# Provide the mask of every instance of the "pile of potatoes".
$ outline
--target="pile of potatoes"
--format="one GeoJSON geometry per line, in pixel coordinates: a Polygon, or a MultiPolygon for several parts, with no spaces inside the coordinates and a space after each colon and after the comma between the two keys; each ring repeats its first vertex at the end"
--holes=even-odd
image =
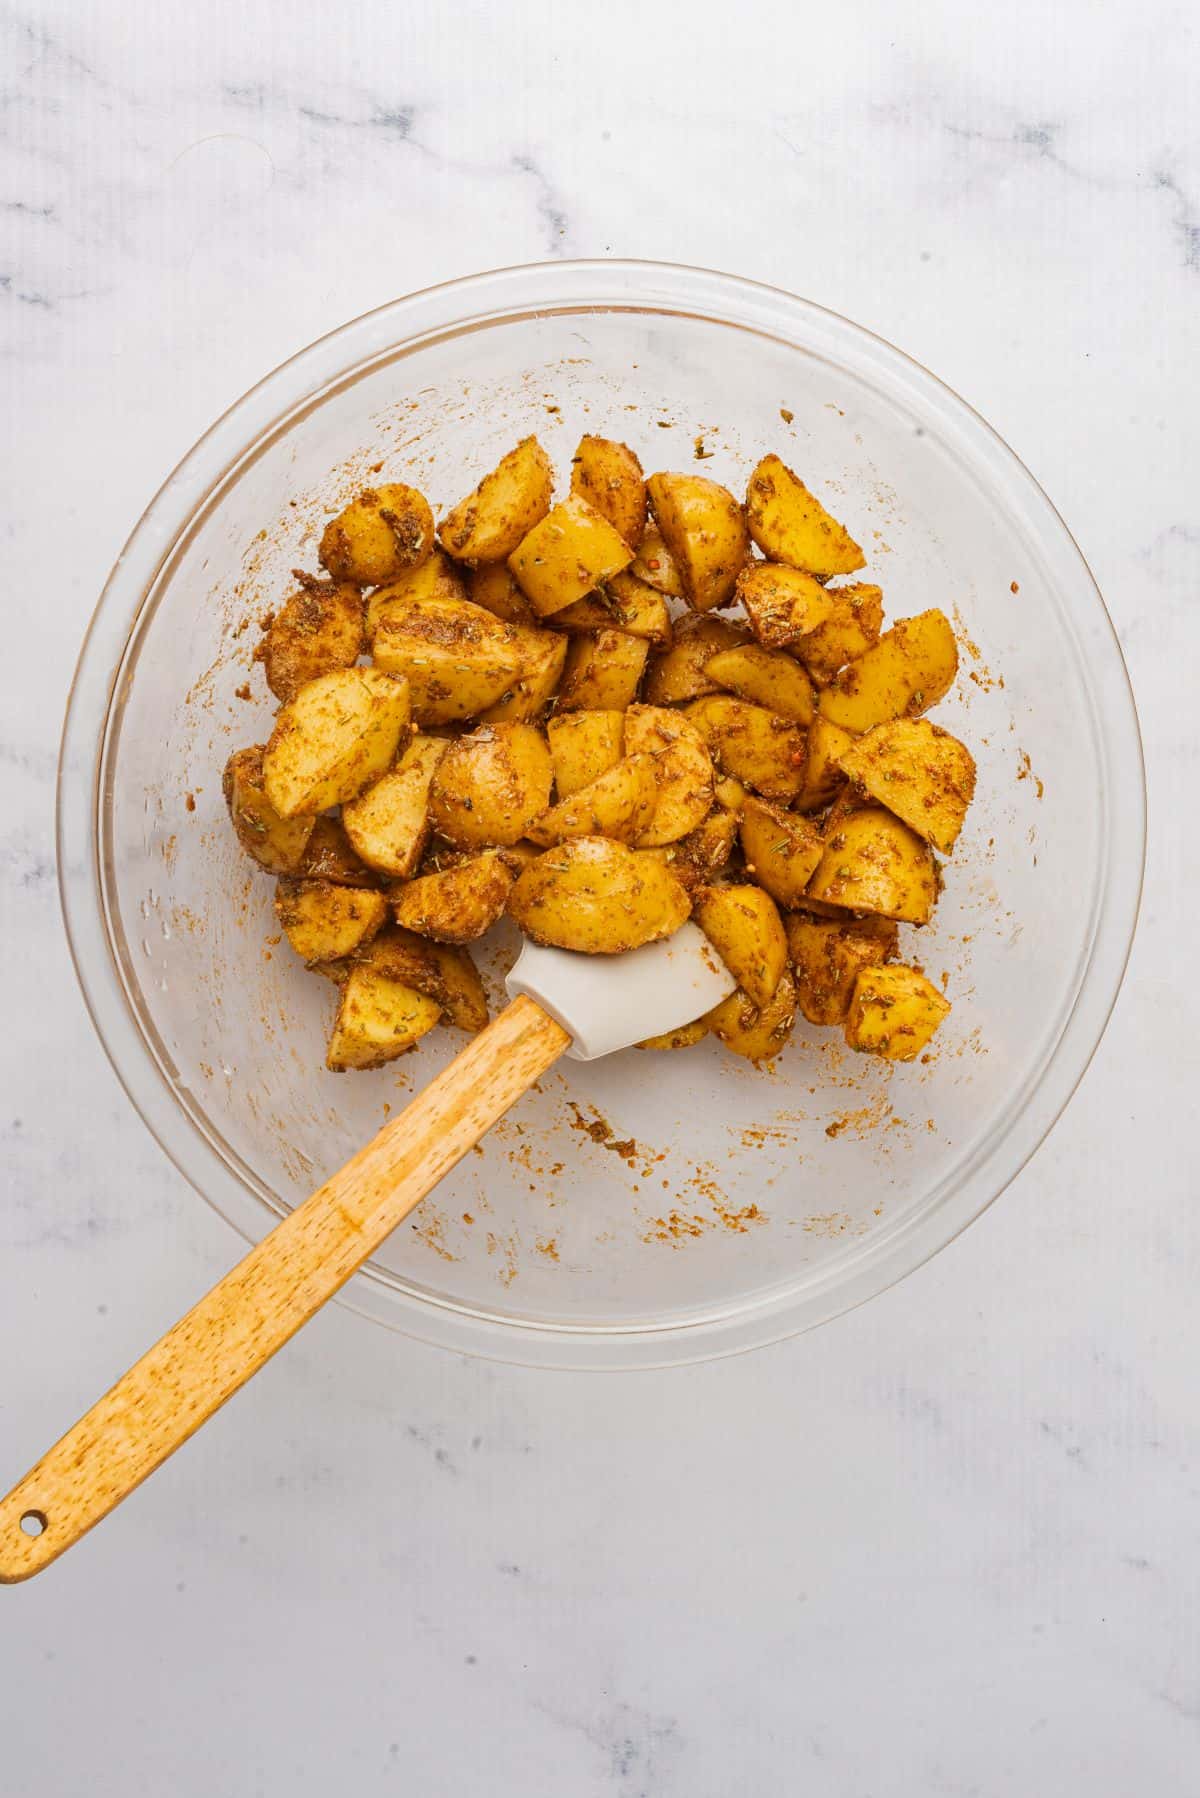
{"type": "Polygon", "coordinates": [[[477,1031],[489,1017],[483,986],[467,948],[506,912],[533,941],[585,953],[617,953],[669,935],[691,916],[738,981],[738,990],[704,1018],[642,1047],[678,1048],[712,1035],[755,1063],[779,1053],[799,1012],[816,1025],[841,1025],[851,1047],[903,1061],[920,1054],[950,1007],[940,991],[898,956],[898,925],[928,922],[941,884],[935,853],[952,849],[974,789],[975,763],[963,744],[923,716],[946,694],[958,670],[955,637],[936,608],[884,628],[880,587],[851,578],[865,565],[861,548],[777,455],[761,459],[743,500],[700,473],[644,473],[627,445],[585,435],[573,460],[569,495],[555,505],[551,462],[530,435],[440,522],[417,490],[395,483],[361,492],[325,529],[318,554],[326,579],[301,574],[256,652],[280,708],[269,742],[234,753],[225,769],[225,792],[241,846],[278,881],[276,915],[294,951],[340,991],[326,1062],[332,1070],[375,1067],[406,1051],[440,1021],[477,1031]]]}

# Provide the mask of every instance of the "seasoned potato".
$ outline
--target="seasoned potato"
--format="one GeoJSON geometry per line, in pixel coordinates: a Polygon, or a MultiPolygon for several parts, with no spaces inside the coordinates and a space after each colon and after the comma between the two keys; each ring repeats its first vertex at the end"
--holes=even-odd
{"type": "Polygon", "coordinates": [[[616,575],[594,592],[555,613],[553,620],[554,628],[574,633],[616,628],[634,636],[644,637],[657,645],[668,645],[672,639],[671,622],[665,601],[662,596],[627,571],[616,575]]]}
{"type": "Polygon", "coordinates": [[[863,566],[865,558],[859,546],[777,455],[767,455],[758,463],[749,480],[746,509],[750,535],[766,557],[820,577],[851,573],[863,566]]]}
{"type": "Polygon", "coordinates": [[[846,782],[840,764],[841,754],[855,742],[853,735],[818,714],[810,727],[807,740],[807,760],[804,783],[795,801],[795,808],[802,812],[809,812],[822,808],[835,798],[846,782]]]}
{"type": "Polygon", "coordinates": [[[845,668],[821,693],[819,705],[821,715],[855,733],[862,733],[883,722],[903,715],[917,716],[938,702],[952,685],[958,666],[957,645],[948,619],[937,608],[898,621],[865,654],[845,668]]]}
{"type": "Polygon", "coordinates": [[[374,658],[379,669],[405,676],[411,688],[414,721],[424,728],[473,717],[501,698],[521,674],[528,653],[516,627],[504,624],[472,602],[431,598],[397,600],[381,614],[374,640],[374,658]]]}
{"type": "Polygon", "coordinates": [[[552,509],[527,535],[507,559],[510,568],[536,613],[543,617],[560,611],[628,567],[634,553],[604,516],[576,494],[552,509]]]}
{"type": "Polygon", "coordinates": [[[503,912],[515,877],[502,852],[494,850],[460,860],[420,876],[393,890],[390,896],[397,924],[437,941],[460,945],[481,937],[503,912]]]}
{"type": "Polygon", "coordinates": [[[794,907],[804,896],[807,885],[821,858],[823,847],[821,834],[810,821],[753,796],[747,796],[740,820],[740,839],[748,871],[774,900],[786,908],[794,907]]]}
{"type": "Polygon", "coordinates": [[[461,571],[440,549],[435,548],[426,560],[375,591],[367,598],[365,612],[365,633],[368,643],[372,643],[380,620],[392,606],[402,609],[404,600],[463,600],[468,597],[461,571]]]}
{"type": "Polygon", "coordinates": [[[642,468],[637,456],[626,444],[586,434],[580,441],[572,461],[571,492],[579,495],[606,518],[626,544],[635,548],[642,539],[647,517],[647,497],[642,468]]]}
{"type": "Polygon", "coordinates": [[[325,527],[317,556],[335,581],[375,587],[392,581],[430,556],[434,541],[434,519],[427,501],[412,486],[396,483],[365,489],[325,527]]]}
{"type": "Polygon", "coordinates": [[[775,903],[767,892],[755,885],[709,886],[695,897],[694,918],[746,995],[760,1008],[770,1004],[788,963],[787,938],[775,903]]]}
{"type": "Polygon", "coordinates": [[[346,583],[324,582],[299,574],[300,590],[291,596],[273,619],[255,655],[262,663],[269,689],[282,702],[288,702],[302,686],[321,675],[356,664],[363,647],[363,600],[357,587],[346,583]]]}
{"type": "Polygon", "coordinates": [[[625,710],[636,698],[650,647],[647,640],[614,630],[604,630],[593,636],[579,636],[570,640],[558,697],[558,711],[587,710],[625,710]]]}
{"type": "Polygon", "coordinates": [[[621,710],[609,708],[560,713],[549,719],[548,738],[558,799],[562,800],[590,785],[619,761],[624,753],[625,717],[621,710]]]}
{"type": "Polygon", "coordinates": [[[735,813],[715,806],[707,817],[695,828],[660,851],[666,864],[688,890],[693,893],[700,887],[707,884],[728,865],[738,834],[738,819],[735,813]]]}
{"type": "Polygon", "coordinates": [[[329,962],[345,957],[378,932],[388,917],[388,902],[383,893],[373,889],[358,889],[329,882],[304,882],[286,878],[279,881],[275,901],[276,916],[294,951],[307,963],[329,962]]]}
{"type": "Polygon", "coordinates": [[[911,1061],[921,1052],[952,1007],[920,971],[905,965],[865,968],[857,976],[844,1025],[845,1040],[851,1048],[899,1061],[911,1061]]]}
{"type": "Polygon", "coordinates": [[[823,622],[789,644],[790,653],[797,657],[819,681],[829,681],[845,665],[859,658],[879,640],[883,615],[882,591],[877,585],[858,583],[824,590],[833,607],[823,622]]]}
{"type": "Polygon", "coordinates": [[[503,562],[550,509],[553,485],[552,465],[536,437],[528,436],[509,452],[477,488],[446,515],[438,529],[442,546],[455,560],[475,562],[503,562]]]}
{"type": "Polygon", "coordinates": [[[377,874],[359,856],[349,841],[342,821],[329,816],[321,816],[309,821],[313,827],[303,858],[294,872],[297,878],[305,880],[326,880],[342,885],[369,887],[378,884],[377,874]]]}
{"type": "Polygon", "coordinates": [[[928,922],[937,895],[937,875],[929,847],[906,825],[881,807],[867,807],[844,818],[833,833],[826,836],[824,852],[808,887],[813,898],[855,910],[918,924],[928,922]]]}
{"type": "Polygon", "coordinates": [[[516,721],[483,725],[451,743],[436,768],[430,789],[429,812],[435,830],[456,848],[467,849],[512,845],[525,836],[531,824],[547,810],[552,786],[552,766],[545,738],[534,726],[516,721]]]}
{"type": "Polygon", "coordinates": [[[479,563],[469,573],[469,597],[472,603],[479,605],[502,621],[516,625],[536,625],[537,617],[506,562],[479,563]]]}
{"type": "Polygon", "coordinates": [[[750,644],[720,652],[709,659],[704,668],[705,676],[719,687],[732,692],[738,697],[764,707],[779,716],[804,724],[811,723],[815,709],[815,698],[811,682],[799,664],[789,656],[750,644]]]}
{"type": "Polygon", "coordinates": [[[660,473],[649,477],[647,488],[656,523],[677,570],[686,600],[695,611],[704,612],[726,603],[732,597],[737,577],[749,554],[749,539],[741,506],[727,489],[703,476],[681,473],[660,473]]]}
{"type": "Polygon", "coordinates": [[[814,1025],[829,1026],[841,1023],[846,1015],[856,978],[862,969],[890,961],[897,951],[898,929],[894,921],[880,918],[822,918],[793,913],[784,921],[796,984],[797,1003],[804,1017],[814,1025]]]}
{"type": "Polygon", "coordinates": [[[803,784],[806,752],[804,734],[796,725],[756,705],[715,694],[695,700],[686,707],[686,715],[699,726],[717,763],[725,772],[766,797],[788,801],[797,795],[803,784]]]}
{"type": "Polygon", "coordinates": [[[368,966],[353,967],[342,987],[339,1007],[327,1050],[326,1067],[334,1072],[378,1067],[406,1052],[436,1025],[441,1014],[440,1006],[428,996],[368,966]]]}
{"type": "Polygon", "coordinates": [[[673,934],[690,914],[690,899],[680,882],[662,865],[604,837],[579,837],[548,851],[520,875],[509,898],[509,912],[523,932],[539,943],[587,953],[616,954],[673,934]]]}
{"type": "Polygon", "coordinates": [[[522,657],[522,670],[507,693],[480,714],[480,723],[539,723],[554,697],[563,673],[568,649],[568,640],[558,632],[517,626],[520,632],[518,651],[522,657]]]}
{"type": "Polygon", "coordinates": [[[640,848],[658,847],[678,841],[699,825],[711,809],[714,777],[712,759],[700,729],[679,712],[652,706],[631,706],[625,717],[625,746],[630,754],[652,756],[657,793],[653,815],[636,840],[640,848]]]}
{"type": "Polygon", "coordinates": [[[444,741],[416,734],[397,764],[364,792],[343,807],[342,822],[348,838],[358,855],[371,867],[393,878],[408,879],[418,866],[430,834],[429,791],[433,775],[449,745],[444,741]]]}
{"type": "Polygon", "coordinates": [[[653,758],[648,755],[633,755],[619,762],[588,785],[548,809],[528,827],[531,841],[547,846],[575,837],[601,835],[625,842],[637,841],[653,820],[659,795],[653,758]]]}
{"type": "Polygon", "coordinates": [[[973,756],[959,740],[927,719],[898,719],[876,726],[839,755],[843,772],[934,846],[946,854],[953,848],[974,792],[976,772],[973,756]]]}
{"type": "Polygon", "coordinates": [[[684,590],[678,569],[657,527],[650,523],[642,536],[635,559],[630,568],[631,574],[663,595],[673,598],[684,598],[684,590]]]}
{"type": "Polygon", "coordinates": [[[749,632],[744,625],[714,616],[689,614],[675,622],[672,646],[651,658],[644,689],[647,700],[654,705],[668,705],[719,691],[719,683],[707,674],[707,662],[717,655],[749,643],[749,632]]]}
{"type": "Polygon", "coordinates": [[[717,805],[736,814],[740,814],[747,797],[747,790],[741,782],[728,775],[724,775],[716,780],[714,787],[714,799],[717,805]]]}
{"type": "Polygon", "coordinates": [[[397,925],[385,929],[354,957],[355,963],[397,980],[432,999],[441,1009],[448,1024],[474,1032],[487,1025],[489,1015],[486,995],[480,975],[466,949],[429,940],[397,925]]]}
{"type": "Polygon", "coordinates": [[[709,1026],[706,1018],[699,1018],[668,1032],[649,1037],[635,1045],[638,1049],[657,1051],[675,1050],[692,1046],[703,1039],[709,1032],[709,1026]]]}
{"type": "Polygon", "coordinates": [[[410,730],[410,698],[408,684],[376,669],[355,667],[328,673],[307,684],[280,711],[264,754],[263,773],[266,796],[281,818],[312,815],[352,799],[390,766],[410,730]]]}
{"type": "Polygon", "coordinates": [[[710,1030],[730,1051],[756,1063],[771,1059],[784,1048],[794,1029],[796,1006],[794,984],[790,969],[785,970],[767,1006],[757,1007],[747,993],[739,988],[705,1016],[710,1030]]]}
{"type": "Polygon", "coordinates": [[[235,752],[226,763],[223,775],[223,790],[233,826],[241,847],[268,873],[282,875],[297,872],[302,862],[315,825],[311,816],[285,819],[279,816],[266,796],[263,781],[264,746],[256,745],[235,752]]]}
{"type": "Polygon", "coordinates": [[[761,562],[745,566],[738,578],[737,595],[744,605],[759,643],[768,648],[778,648],[795,643],[830,616],[834,604],[825,588],[812,576],[781,563],[761,562]]]}

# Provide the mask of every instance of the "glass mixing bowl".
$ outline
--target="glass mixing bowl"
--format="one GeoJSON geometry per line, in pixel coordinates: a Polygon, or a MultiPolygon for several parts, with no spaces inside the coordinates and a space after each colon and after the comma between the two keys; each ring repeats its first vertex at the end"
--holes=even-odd
{"type": "MultiPolygon", "coordinates": [[[[864,546],[892,618],[939,604],[961,626],[961,679],[935,716],[974,748],[979,790],[932,926],[908,939],[934,979],[946,972],[954,1008],[928,1063],[896,1068],[846,1053],[839,1035],[803,1025],[773,1072],[756,1071],[708,1042],[682,1053],[629,1052],[596,1064],[565,1063],[524,1100],[347,1287],[344,1302],[406,1331],[459,1350],[548,1365],[630,1367],[703,1357],[763,1343],[836,1315],[910,1272],[982,1211],[1038,1146],[1082,1075],[1114,1002],[1135,923],[1144,855],[1144,788],[1137,721],[1123,661],[1097,588],[1063,521],[1018,459],[969,407],[899,351],[835,315],[781,292],[712,272],[601,260],[495,271],[410,296],[344,326],[273,372],[209,430],[152,501],[108,581],[83,650],[66,722],[59,789],[59,862],[68,931],[85,996],[111,1059],[140,1113],[179,1169],[245,1237],[255,1240],[357,1147],[456,1049],[457,1033],[439,1032],[398,1065],[369,1075],[330,1076],[321,1063],[334,992],[273,941],[272,884],[240,857],[223,808],[220,770],[232,747],[266,739],[271,707],[252,660],[257,618],[286,593],[292,567],[311,568],[327,513],[372,480],[412,480],[441,508],[457,499],[521,434],[537,431],[562,477],[582,430],[630,440],[648,468],[697,468],[741,491],[754,460],[771,448],[818,486],[864,546]]],[[[503,941],[482,956],[489,975],[503,967],[503,941]]]]}

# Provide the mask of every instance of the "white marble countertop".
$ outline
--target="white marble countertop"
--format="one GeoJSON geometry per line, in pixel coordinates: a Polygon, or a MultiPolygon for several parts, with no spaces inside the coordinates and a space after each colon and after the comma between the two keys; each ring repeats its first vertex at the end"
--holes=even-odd
{"type": "Polygon", "coordinates": [[[192,1798],[356,1794],[700,1798],[802,1792],[833,1798],[1193,1795],[1200,1786],[1200,1642],[1196,1628],[1200,1447],[1200,1161],[1188,1137],[1198,1084],[1195,782],[1200,591],[1199,409],[1200,213],[1196,28],[1182,6],[849,4],[826,9],[525,5],[159,7],[47,0],[5,8],[0,23],[0,316],[4,361],[4,542],[8,644],[0,754],[5,1033],[0,1282],[0,1457],[5,1485],[235,1256],[236,1238],[169,1167],[126,1103],[89,1028],[69,965],[55,898],[52,811],[57,733],[77,646],[108,565],[155,485],[215,415],[267,369],[320,333],[397,293],[476,268],[567,254],[632,254],[703,263],[778,282],[846,313],[925,360],[997,425],[1048,488],[1091,559],[1131,664],[1146,737],[1153,831],[1141,932],[1113,1025],[1064,1122],[999,1204],[935,1262],[882,1299],[807,1338],[726,1363],[640,1376],[564,1377],[461,1361],[331,1309],[91,1539],[40,1579],[0,1597],[0,1785],[6,1798],[192,1798]]]}

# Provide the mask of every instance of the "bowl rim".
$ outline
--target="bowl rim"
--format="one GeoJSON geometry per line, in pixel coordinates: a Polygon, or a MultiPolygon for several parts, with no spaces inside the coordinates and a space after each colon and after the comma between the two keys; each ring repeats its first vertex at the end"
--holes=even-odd
{"type": "Polygon", "coordinates": [[[831,1259],[801,1293],[777,1292],[728,1314],[654,1325],[563,1325],[504,1318],[409,1291],[403,1317],[397,1315],[397,1289],[365,1267],[337,1297],[346,1307],[449,1349],[515,1363],[572,1369],[659,1367],[741,1352],[812,1328],[861,1304],[922,1266],[996,1200],[1036,1152],[1076,1090],[1101,1040],[1124,976],[1136,928],[1145,863],[1146,801],[1143,751],[1133,692],[1114,626],[1089,566],[1067,525],[1026,465],[977,411],[915,359],[842,315],[777,287],[708,269],[652,261],[594,258],[517,265],[456,278],[386,302],[321,336],[277,366],[225,410],[184,456],[151,499],[110,570],[83,640],[67,703],[59,760],[56,827],[59,895],[73,965],[92,1024],[126,1095],[170,1161],[247,1242],[256,1241],[277,1218],[215,1149],[180,1102],[130,1006],[114,955],[100,868],[105,751],[122,669],[157,577],[190,523],[254,448],[332,386],[377,359],[428,339],[540,311],[603,310],[669,312],[762,329],[787,342],[789,320],[843,339],[968,430],[975,450],[1039,509],[1087,604],[1089,697],[1105,718],[1101,744],[1108,769],[1106,869],[1086,973],[1018,1118],[982,1160],[963,1171],[961,1204],[942,1203],[831,1259]]]}

